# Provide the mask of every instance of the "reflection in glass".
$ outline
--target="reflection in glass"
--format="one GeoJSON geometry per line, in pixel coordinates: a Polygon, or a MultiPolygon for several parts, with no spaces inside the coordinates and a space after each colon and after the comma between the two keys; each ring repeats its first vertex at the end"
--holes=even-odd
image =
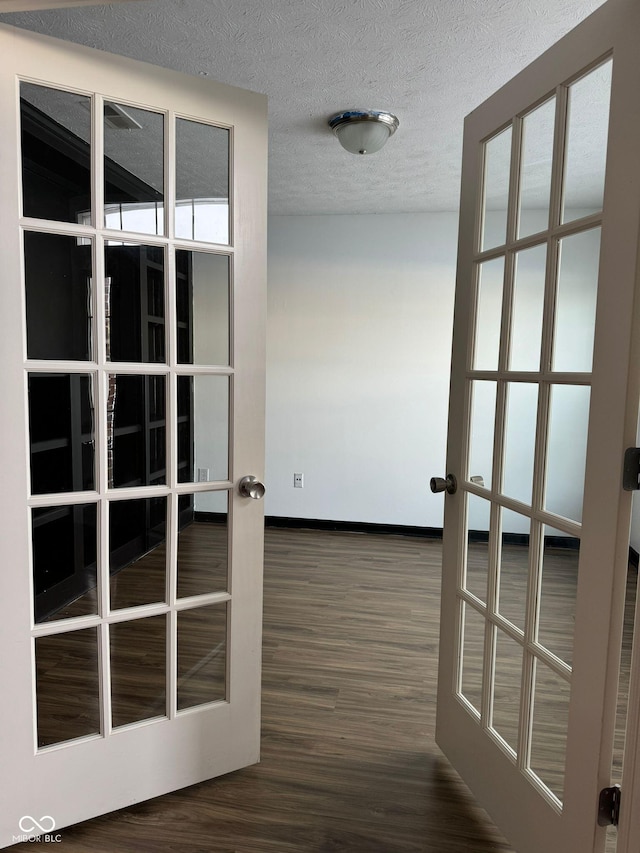
{"type": "Polygon", "coordinates": [[[512,130],[510,126],[485,144],[484,194],[483,203],[483,229],[481,250],[486,250],[504,244],[506,240],[506,233],[510,167],[512,130]]]}
{"type": "Polygon", "coordinates": [[[473,494],[467,493],[467,548],[465,588],[485,603],[487,595],[488,567],[489,556],[490,502],[473,494]]]}
{"type": "Polygon", "coordinates": [[[600,242],[600,227],[565,238],[560,241],[560,257],[553,355],[553,370],[590,372],[592,368],[598,277],[600,242]]]}
{"type": "Polygon", "coordinates": [[[178,362],[206,365],[229,365],[229,336],[230,316],[229,295],[230,289],[228,256],[182,250],[176,250],[176,294],[178,362]]]}
{"type": "Polygon", "coordinates": [[[568,683],[540,661],[536,661],[533,703],[533,716],[531,736],[530,768],[547,787],[561,800],[563,795],[570,687],[568,683]]]}
{"type": "Polygon", "coordinates": [[[554,513],[577,522],[581,521],[582,513],[590,396],[590,388],[586,386],[553,385],[551,389],[549,435],[548,442],[545,508],[554,513]]]}
{"type": "Polygon", "coordinates": [[[95,627],[35,639],[37,723],[37,741],[39,748],[100,732],[100,715],[97,630],[95,627]]]}
{"type": "Polygon", "coordinates": [[[485,487],[491,488],[492,476],[497,382],[477,380],[471,383],[472,389],[469,441],[469,477],[482,475],[485,487]]]}
{"type": "Polygon", "coordinates": [[[161,375],[146,376],[125,374],[110,374],[109,379],[107,409],[108,475],[110,487],[122,487],[164,484],[166,480],[166,468],[165,377],[161,375]]]}
{"type": "Polygon", "coordinates": [[[538,385],[531,383],[507,383],[507,407],[506,412],[503,478],[502,494],[531,505],[532,495],[538,397],[538,385]]]}
{"type": "Polygon", "coordinates": [[[545,526],[543,551],[537,641],[568,664],[572,665],[573,653],[573,641],[578,575],[580,540],[545,526]]]}
{"type": "Polygon", "coordinates": [[[92,356],[91,307],[92,241],[80,245],[75,237],[54,234],[27,231],[24,235],[25,285],[26,308],[27,357],[33,359],[90,360],[92,356]]]}
{"type": "Polygon", "coordinates": [[[502,298],[504,271],[504,257],[479,264],[478,279],[478,290],[475,325],[475,340],[473,366],[476,370],[498,370],[502,305],[502,298]]]}
{"type": "Polygon", "coordinates": [[[546,261],[546,244],[516,253],[511,332],[511,340],[509,368],[514,371],[538,371],[540,367],[540,357],[543,319],[546,261]]]}
{"type": "Polygon", "coordinates": [[[217,491],[215,492],[200,492],[189,495],[181,495],[179,499],[179,523],[177,565],[177,594],[178,598],[217,592],[225,592],[228,588],[228,491],[217,491]]]}
{"type": "Polygon", "coordinates": [[[177,376],[178,427],[178,482],[203,482],[226,480],[228,476],[229,426],[229,377],[201,374],[194,376],[177,376]]]}
{"type": "Polygon", "coordinates": [[[165,362],[164,252],[162,248],[133,244],[121,243],[105,247],[107,346],[107,358],[114,362],[165,362]]]}
{"type": "Polygon", "coordinates": [[[117,727],[166,714],[166,615],[158,616],[111,624],[110,629],[112,725],[117,727]]]}
{"type": "Polygon", "coordinates": [[[611,85],[612,60],[609,60],[579,80],[569,87],[562,222],[567,222],[601,210],[603,203],[611,85]]]}
{"type": "MultiPolygon", "coordinates": [[[[618,682],[616,722],[613,749],[613,757],[611,771],[611,784],[621,784],[625,753],[625,742],[629,705],[630,689],[634,636],[636,636],[636,610],[638,594],[638,573],[629,567],[627,574],[622,639],[620,651],[620,673],[618,682]]],[[[635,502],[636,491],[633,496],[635,502]]],[[[636,509],[634,505],[634,515],[636,509]]]]}
{"type": "Polygon", "coordinates": [[[176,237],[214,243],[229,244],[229,130],[184,119],[176,119],[176,194],[175,229],[176,237]]]}
{"type": "Polygon", "coordinates": [[[496,640],[494,678],[492,705],[492,726],[496,731],[517,754],[518,748],[518,737],[523,651],[521,646],[501,630],[496,629],[496,640]]]}
{"type": "Polygon", "coordinates": [[[91,160],[90,149],[91,127],[91,100],[86,96],[54,89],[21,81],[20,88],[23,205],[23,216],[50,220],[90,224],[91,198],[91,160]]]}
{"type": "Polygon", "coordinates": [[[553,97],[524,117],[522,124],[522,156],[521,163],[518,237],[524,237],[545,230],[548,226],[556,101],[553,97]]]}
{"type": "Polygon", "coordinates": [[[34,618],[36,623],[97,614],[97,522],[96,503],[36,508],[32,508],[32,531],[34,618]]]}
{"type": "Polygon", "coordinates": [[[460,664],[461,668],[461,693],[473,706],[480,714],[482,705],[482,690],[484,655],[485,620],[474,608],[461,601],[463,620],[463,630],[462,651],[460,664]]]}
{"type": "Polygon", "coordinates": [[[164,234],[164,115],[126,105],[104,101],[104,184],[105,228],[159,235],[164,234]]]}
{"type": "Polygon", "coordinates": [[[502,509],[502,524],[500,566],[498,584],[498,612],[520,630],[524,630],[526,610],[528,575],[530,520],[524,516],[506,509],[502,509]]]}
{"type": "Polygon", "coordinates": [[[91,374],[30,373],[28,378],[31,473],[31,492],[37,494],[92,490],[94,486],[94,413],[91,374]]]}
{"type": "Polygon", "coordinates": [[[178,681],[177,706],[179,710],[210,702],[226,699],[227,602],[208,606],[179,611],[177,615],[178,623],[178,681]]]}
{"type": "Polygon", "coordinates": [[[110,595],[112,609],[117,609],[165,601],[166,577],[166,533],[167,505],[166,496],[142,499],[109,502],[110,595]]]}

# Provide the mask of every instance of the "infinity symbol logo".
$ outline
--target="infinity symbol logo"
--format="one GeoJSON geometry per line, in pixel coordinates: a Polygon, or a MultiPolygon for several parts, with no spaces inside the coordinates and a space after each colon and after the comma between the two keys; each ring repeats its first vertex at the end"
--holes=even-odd
{"type": "Polygon", "coordinates": [[[38,820],[29,815],[25,815],[20,819],[19,824],[20,829],[25,833],[29,834],[33,833],[36,829],[41,833],[51,833],[55,828],[55,820],[50,816],[45,815],[38,820]]]}

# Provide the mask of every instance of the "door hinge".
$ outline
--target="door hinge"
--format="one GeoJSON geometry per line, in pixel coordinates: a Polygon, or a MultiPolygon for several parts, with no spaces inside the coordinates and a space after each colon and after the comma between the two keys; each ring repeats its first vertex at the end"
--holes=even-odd
{"type": "Polygon", "coordinates": [[[623,477],[623,488],[627,491],[634,491],[640,489],[640,448],[632,448],[627,449],[624,456],[623,477]]]}
{"type": "Polygon", "coordinates": [[[598,812],[598,824],[601,826],[617,826],[619,821],[621,798],[621,789],[620,785],[615,785],[601,790],[599,797],[598,812]]]}

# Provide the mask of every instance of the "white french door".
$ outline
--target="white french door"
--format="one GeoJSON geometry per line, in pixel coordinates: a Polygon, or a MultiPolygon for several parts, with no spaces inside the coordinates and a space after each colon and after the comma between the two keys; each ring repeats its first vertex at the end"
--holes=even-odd
{"type": "Polygon", "coordinates": [[[2,768],[1,847],[254,763],[259,758],[263,519],[260,482],[243,490],[243,478],[263,473],[266,201],[266,101],[265,97],[4,26],[0,28],[0,102],[4,119],[0,150],[2,284],[0,288],[0,451],[1,489],[0,656],[3,690],[0,718],[2,768]]]}
{"type": "Polygon", "coordinates": [[[447,469],[457,479],[457,491],[446,496],[443,588],[437,730],[438,744],[519,853],[584,853],[604,850],[605,829],[597,825],[598,794],[610,781],[625,584],[628,565],[630,495],[621,488],[624,449],[635,443],[638,408],[638,343],[637,266],[640,225],[640,66],[637,49],[640,34],[640,7],[632,0],[611,0],[466,118],[465,129],[447,469]]]}

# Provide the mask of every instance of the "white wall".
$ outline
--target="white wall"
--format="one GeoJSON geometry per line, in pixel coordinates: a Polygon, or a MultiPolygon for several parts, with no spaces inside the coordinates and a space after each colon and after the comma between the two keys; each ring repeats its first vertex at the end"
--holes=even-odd
{"type": "MultiPolygon", "coordinates": [[[[561,246],[552,367],[559,371],[590,371],[593,345],[600,233],[598,228],[562,240],[561,246]]],[[[590,393],[587,387],[554,385],[551,392],[546,507],[553,512],[576,521],[581,521],[590,393]]],[[[518,254],[515,275],[514,319],[512,328],[511,368],[521,370],[537,370],[540,360],[542,317],[546,263],[546,248],[537,247],[518,254]]],[[[538,393],[536,384],[512,383],[508,388],[503,489],[506,495],[526,503],[531,502],[538,393]]],[[[504,264],[500,259],[483,265],[479,285],[479,310],[480,334],[476,334],[475,365],[481,369],[496,370],[498,362],[504,264]]],[[[481,474],[488,486],[490,482],[493,452],[493,431],[495,411],[495,382],[475,382],[470,457],[470,474],[481,474]]],[[[535,213],[539,213],[536,231],[546,228],[546,212],[529,211],[529,221],[536,227],[535,213]]],[[[525,532],[528,526],[526,520],[510,516],[515,532],[525,532]]],[[[481,529],[481,523],[470,517],[472,528],[481,529]]],[[[573,210],[571,218],[577,218],[583,211],[573,210]]]]}
{"type": "Polygon", "coordinates": [[[456,213],[386,215],[276,216],[269,219],[266,514],[270,515],[442,527],[443,498],[429,493],[429,477],[445,473],[446,432],[457,232],[456,213]],[[304,489],[293,489],[293,472],[304,472],[304,489]]]}
{"type": "MultiPolygon", "coordinates": [[[[195,364],[224,365],[229,363],[229,264],[227,256],[193,251],[192,261],[193,304],[192,308],[194,360],[195,364]]],[[[195,375],[193,393],[195,442],[194,451],[194,480],[197,480],[198,470],[202,468],[209,470],[209,480],[225,479],[229,476],[228,461],[229,379],[223,376],[195,375]]],[[[195,510],[202,512],[227,512],[227,495],[222,492],[198,492],[195,498],[195,510]]]]}
{"type": "MultiPolygon", "coordinates": [[[[446,431],[457,230],[456,214],[354,215],[269,218],[266,514],[278,516],[441,527],[444,501],[428,492],[428,478],[445,473],[446,431]],[[293,472],[304,473],[304,489],[293,489],[293,472]]],[[[588,398],[580,388],[559,388],[553,400],[550,451],[555,460],[549,484],[548,508],[572,518],[580,519],[588,398]]],[[[558,369],[589,369],[561,361],[588,351],[591,343],[583,333],[594,313],[593,272],[597,268],[598,240],[595,232],[564,250],[560,312],[566,346],[557,349],[558,369]]],[[[524,491],[531,486],[532,451],[520,446],[533,432],[536,400],[532,398],[531,411],[509,409],[507,464],[512,496],[528,501],[524,491]]],[[[540,279],[544,277],[544,258],[523,256],[517,279],[519,314],[525,319],[518,332],[519,341],[539,333],[540,279]]],[[[478,473],[490,472],[492,428],[488,443],[477,455],[478,473]]]]}

